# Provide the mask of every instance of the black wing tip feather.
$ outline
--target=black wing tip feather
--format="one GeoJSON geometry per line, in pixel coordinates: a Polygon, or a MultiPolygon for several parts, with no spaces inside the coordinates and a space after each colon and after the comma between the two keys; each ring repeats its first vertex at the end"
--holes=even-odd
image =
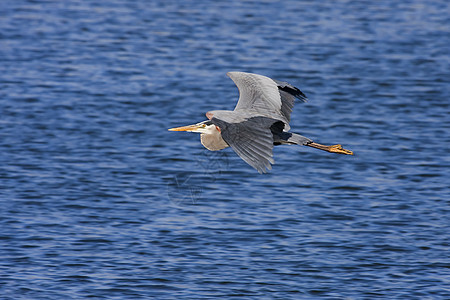
{"type": "Polygon", "coordinates": [[[290,94],[291,95],[304,102],[306,102],[308,99],[306,95],[302,92],[298,88],[291,85],[289,83],[276,80],[273,81],[275,81],[277,85],[279,90],[283,91],[290,94]]]}

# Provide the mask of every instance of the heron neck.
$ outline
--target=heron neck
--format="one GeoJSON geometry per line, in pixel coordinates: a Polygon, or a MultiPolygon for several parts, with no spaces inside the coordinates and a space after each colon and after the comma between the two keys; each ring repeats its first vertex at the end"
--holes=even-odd
{"type": "Polygon", "coordinates": [[[211,151],[215,151],[220,150],[230,146],[222,139],[220,132],[216,131],[218,132],[216,132],[212,134],[207,134],[205,133],[201,134],[201,142],[204,147],[211,151]]]}

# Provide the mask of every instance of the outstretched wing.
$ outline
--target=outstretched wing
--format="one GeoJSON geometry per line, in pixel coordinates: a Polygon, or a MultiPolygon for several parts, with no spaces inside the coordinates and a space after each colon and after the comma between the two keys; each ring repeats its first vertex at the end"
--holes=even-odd
{"type": "Polygon", "coordinates": [[[278,119],[282,121],[286,124],[286,130],[289,130],[289,125],[290,117],[294,103],[295,98],[305,101],[306,97],[299,89],[285,82],[274,80],[268,77],[256,74],[240,72],[228,72],[227,74],[235,83],[239,90],[240,96],[234,111],[250,109],[259,113],[262,115],[278,119]]]}
{"type": "Polygon", "coordinates": [[[235,111],[243,109],[251,109],[263,112],[280,112],[281,108],[281,99],[277,85],[272,79],[261,75],[241,72],[228,72],[227,74],[235,83],[239,90],[240,95],[239,100],[235,108],[235,111]]]}
{"type": "Polygon", "coordinates": [[[272,168],[271,164],[274,164],[273,155],[273,135],[270,128],[277,120],[265,117],[253,117],[241,122],[235,123],[214,117],[210,120],[221,129],[221,135],[224,140],[243,160],[254,168],[260,173],[265,173],[272,168]]]}
{"type": "Polygon", "coordinates": [[[304,102],[308,101],[306,95],[302,93],[299,89],[293,86],[286,82],[279,81],[274,79],[273,81],[276,83],[280,94],[282,106],[281,107],[281,112],[284,117],[290,122],[290,117],[294,104],[296,98],[304,102]]]}

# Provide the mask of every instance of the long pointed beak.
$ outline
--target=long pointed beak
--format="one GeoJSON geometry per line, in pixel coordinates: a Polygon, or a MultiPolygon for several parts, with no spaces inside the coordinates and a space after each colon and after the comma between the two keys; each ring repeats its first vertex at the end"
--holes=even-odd
{"type": "Polygon", "coordinates": [[[192,132],[200,128],[201,126],[202,125],[194,124],[192,125],[188,125],[186,126],[171,128],[167,130],[171,131],[185,131],[192,132]]]}

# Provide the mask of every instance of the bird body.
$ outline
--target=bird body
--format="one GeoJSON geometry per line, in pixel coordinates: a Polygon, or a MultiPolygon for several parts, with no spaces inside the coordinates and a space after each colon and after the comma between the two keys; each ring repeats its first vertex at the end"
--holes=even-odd
{"type": "Polygon", "coordinates": [[[353,155],[351,151],[343,149],[340,145],[327,146],[315,143],[310,139],[295,133],[288,132],[290,128],[289,123],[295,99],[306,101],[306,96],[297,88],[285,82],[274,80],[268,77],[256,74],[240,72],[228,72],[227,74],[237,85],[240,95],[237,105],[233,111],[220,110],[210,111],[205,114],[209,120],[192,125],[168,129],[172,131],[185,131],[201,133],[201,143],[206,148],[213,151],[220,150],[230,146],[243,160],[261,173],[265,173],[272,168],[271,164],[274,164],[273,155],[273,145],[291,144],[304,145],[330,152],[353,155]]]}

